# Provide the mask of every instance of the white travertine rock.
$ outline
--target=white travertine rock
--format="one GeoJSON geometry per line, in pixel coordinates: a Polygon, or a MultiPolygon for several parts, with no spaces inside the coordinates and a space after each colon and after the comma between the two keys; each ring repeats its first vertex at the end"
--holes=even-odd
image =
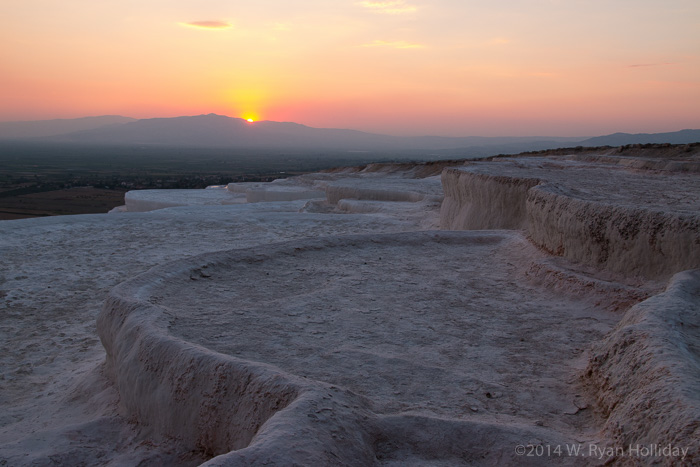
{"type": "Polygon", "coordinates": [[[527,224],[526,200],[528,190],[539,183],[539,179],[525,178],[474,173],[456,168],[448,169],[443,172],[442,179],[445,195],[441,209],[441,228],[455,230],[508,229],[525,229],[527,224]]]}
{"type": "Polygon", "coordinates": [[[238,193],[245,194],[247,190],[253,188],[259,188],[268,184],[264,182],[236,182],[234,183],[229,183],[227,186],[227,190],[233,193],[238,193]]]}
{"type": "Polygon", "coordinates": [[[246,202],[250,203],[265,202],[288,201],[325,198],[325,191],[307,189],[303,187],[289,186],[268,186],[257,188],[250,188],[246,190],[246,202]]]}
{"type": "Polygon", "coordinates": [[[431,195],[442,194],[442,188],[438,177],[431,177],[420,179],[393,177],[375,177],[344,179],[328,183],[326,187],[327,201],[331,204],[337,204],[340,200],[347,199],[398,202],[418,202],[431,195]]]}
{"type": "Polygon", "coordinates": [[[126,212],[145,212],[172,207],[180,206],[201,205],[222,205],[239,204],[245,202],[245,198],[241,196],[229,191],[225,188],[198,189],[179,189],[157,190],[136,190],[128,191],[125,195],[126,212]]]}
{"type": "Polygon", "coordinates": [[[544,257],[519,234],[508,232],[415,232],[394,234],[320,238],[283,243],[259,248],[211,253],[159,266],[113,289],[98,320],[98,332],[107,351],[108,368],[118,388],[123,406],[139,424],[178,440],[184,448],[201,449],[215,457],[208,465],[255,465],[265,462],[292,464],[370,465],[380,458],[417,462],[421,459],[454,464],[470,459],[488,463],[521,461],[511,444],[534,438],[554,444],[574,441],[580,429],[579,420],[562,415],[576,410],[576,390],[561,375],[573,375],[580,364],[580,354],[571,351],[601,337],[616,321],[615,315],[592,305],[588,297],[571,298],[527,283],[521,274],[533,260],[544,257]],[[571,327],[571,321],[588,322],[586,326],[571,327]],[[542,427],[532,426],[533,419],[542,419],[542,427]]]}
{"type": "Polygon", "coordinates": [[[586,263],[603,269],[631,276],[638,276],[654,279],[666,279],[675,273],[700,266],[700,214],[619,205],[583,200],[548,185],[543,185],[532,189],[528,194],[527,205],[528,220],[527,229],[533,242],[550,252],[576,262],[586,263]]]}
{"type": "Polygon", "coordinates": [[[584,379],[597,400],[597,404],[605,419],[605,430],[618,446],[641,445],[671,446],[688,450],[688,454],[682,462],[672,458],[660,459],[664,465],[697,465],[700,458],[700,269],[678,273],[672,278],[666,291],[634,306],[625,315],[612,333],[594,347],[584,379]]]}
{"type": "Polygon", "coordinates": [[[126,205],[121,205],[123,206],[118,206],[108,211],[108,214],[114,214],[127,212],[127,208],[126,205]]]}
{"type": "Polygon", "coordinates": [[[44,465],[48,462],[63,465],[197,465],[212,457],[203,451],[184,451],[177,441],[130,422],[129,415],[119,408],[120,395],[104,371],[105,350],[95,332],[95,317],[108,293],[115,285],[158,264],[224,248],[242,248],[313,236],[416,230],[416,223],[396,220],[387,214],[380,216],[299,213],[305,201],[279,203],[183,206],[149,212],[114,215],[101,214],[49,217],[0,222],[0,376],[0,463],[15,466],[44,465]]]}
{"type": "Polygon", "coordinates": [[[445,197],[441,210],[441,227],[448,229],[478,229],[499,228],[524,229],[535,244],[555,255],[624,275],[666,280],[674,273],[700,266],[700,174],[636,170],[632,171],[610,164],[597,164],[570,160],[566,158],[537,158],[533,157],[474,163],[464,168],[445,169],[443,176],[445,197]]]}
{"type": "MultiPolygon", "coordinates": [[[[375,164],[267,182],[197,190],[131,192],[132,208],[157,211],[119,215],[68,216],[0,222],[0,406],[0,464],[15,465],[307,465],[542,465],[542,457],[517,456],[517,445],[627,447],[631,443],[689,448],[685,457],[602,456],[600,463],[697,465],[700,418],[700,271],[675,272],[697,264],[700,203],[696,146],[628,150],[504,158],[475,163],[375,164]],[[328,198],[246,204],[246,190],[281,193],[313,191],[331,194],[328,198]],[[472,232],[415,232],[436,227],[439,216],[448,229],[516,229],[472,232]],[[98,325],[104,349],[95,335],[94,317],[104,301],[98,325]],[[445,200],[437,174],[444,167],[445,200]]],[[[590,465],[591,458],[565,455],[546,459],[564,465],[590,465]]]]}

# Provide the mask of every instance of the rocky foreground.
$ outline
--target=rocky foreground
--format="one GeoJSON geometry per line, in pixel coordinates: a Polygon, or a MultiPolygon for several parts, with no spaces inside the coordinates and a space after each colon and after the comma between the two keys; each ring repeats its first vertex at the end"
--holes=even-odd
{"type": "Polygon", "coordinates": [[[316,173],[265,184],[236,184],[208,189],[129,192],[117,213],[0,222],[1,375],[0,465],[136,465],[140,463],[179,465],[544,465],[647,464],[692,465],[700,460],[700,269],[700,185],[700,145],[578,149],[475,161],[375,165],[316,173]]]}

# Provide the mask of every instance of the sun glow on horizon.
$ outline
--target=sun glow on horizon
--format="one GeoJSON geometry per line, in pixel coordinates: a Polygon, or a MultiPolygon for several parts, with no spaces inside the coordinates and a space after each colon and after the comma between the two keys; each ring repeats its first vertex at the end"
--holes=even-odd
{"type": "Polygon", "coordinates": [[[245,112],[247,113],[239,114],[242,119],[249,123],[253,123],[259,120],[259,116],[257,113],[251,112],[245,112]]]}

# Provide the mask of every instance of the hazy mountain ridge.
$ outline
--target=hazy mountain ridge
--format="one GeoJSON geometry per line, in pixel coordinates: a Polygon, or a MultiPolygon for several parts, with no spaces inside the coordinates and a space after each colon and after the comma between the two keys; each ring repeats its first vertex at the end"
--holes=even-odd
{"type": "Polygon", "coordinates": [[[133,144],[196,147],[220,147],[286,149],[321,149],[371,151],[437,151],[443,154],[462,153],[466,152],[487,155],[497,152],[508,153],[566,147],[574,145],[593,146],[616,146],[639,143],[670,143],[681,144],[700,141],[700,130],[683,130],[678,132],[651,134],[633,134],[619,133],[591,138],[569,137],[482,137],[478,136],[458,137],[430,136],[400,137],[346,129],[315,128],[292,122],[261,121],[252,123],[242,119],[213,114],[168,118],[134,119],[116,116],[90,117],[82,119],[0,123],[0,139],[29,139],[53,142],[88,144],[133,144]]]}
{"type": "MultiPolygon", "coordinates": [[[[514,143],[537,140],[537,137],[507,137],[503,138],[473,137],[444,137],[436,136],[402,137],[370,133],[346,129],[315,128],[292,122],[261,121],[252,123],[242,119],[211,114],[187,117],[144,119],[117,126],[99,128],[61,135],[50,139],[63,142],[100,143],[116,144],[120,143],[220,147],[316,148],[354,150],[395,150],[416,149],[433,150],[456,149],[469,146],[514,143]]],[[[579,141],[575,138],[559,138],[563,141],[579,141]]]]}
{"type": "Polygon", "coordinates": [[[700,142],[700,130],[689,129],[686,129],[675,132],[655,133],[651,134],[645,133],[634,134],[624,133],[618,133],[590,138],[580,142],[584,146],[620,146],[630,144],[648,144],[655,143],[686,144],[700,142]]]}
{"type": "Polygon", "coordinates": [[[36,121],[0,122],[0,139],[14,139],[37,138],[55,136],[76,132],[116,125],[120,125],[138,120],[132,118],[113,115],[88,117],[73,119],[59,119],[36,121]]]}

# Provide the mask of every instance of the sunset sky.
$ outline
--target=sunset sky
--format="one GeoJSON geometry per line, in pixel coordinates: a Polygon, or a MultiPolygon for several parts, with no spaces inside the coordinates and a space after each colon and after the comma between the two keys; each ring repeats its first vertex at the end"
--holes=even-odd
{"type": "Polygon", "coordinates": [[[251,1],[215,0],[0,0],[0,121],[66,118],[111,114],[142,118],[217,113],[234,117],[297,122],[316,127],[349,128],[389,134],[590,136],[615,132],[658,132],[700,127],[700,0],[259,0],[251,1]]]}

